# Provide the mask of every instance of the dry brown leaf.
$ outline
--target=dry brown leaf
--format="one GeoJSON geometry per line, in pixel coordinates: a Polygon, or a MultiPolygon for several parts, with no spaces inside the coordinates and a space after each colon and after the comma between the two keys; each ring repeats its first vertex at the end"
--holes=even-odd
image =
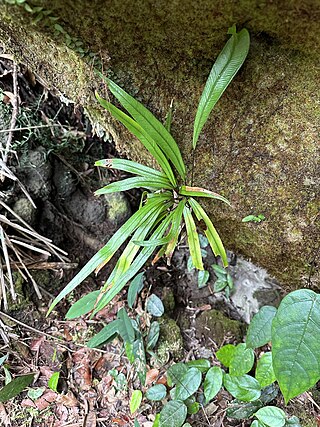
{"type": "Polygon", "coordinates": [[[74,353],[72,357],[74,364],[73,369],[74,373],[73,377],[75,382],[80,388],[82,390],[88,390],[91,388],[92,382],[91,368],[90,365],[93,352],[87,349],[81,349],[74,353]]]}
{"type": "Polygon", "coordinates": [[[146,377],[145,385],[147,386],[154,382],[157,378],[159,374],[159,370],[157,369],[151,369],[147,372],[146,377]]]}
{"type": "Polygon", "coordinates": [[[79,406],[79,403],[77,399],[74,394],[70,391],[68,391],[66,395],[59,395],[57,399],[57,403],[65,406],[71,408],[69,407],[74,407],[79,406]]]}
{"type": "Polygon", "coordinates": [[[32,340],[30,347],[30,350],[35,352],[39,351],[41,344],[45,341],[45,337],[43,336],[40,337],[36,339],[32,340]]]}
{"type": "Polygon", "coordinates": [[[39,411],[46,409],[52,403],[56,401],[58,394],[51,390],[47,390],[41,397],[34,402],[39,411]]]}
{"type": "Polygon", "coordinates": [[[168,385],[167,384],[167,378],[166,374],[162,375],[156,382],[158,384],[168,385]]]}

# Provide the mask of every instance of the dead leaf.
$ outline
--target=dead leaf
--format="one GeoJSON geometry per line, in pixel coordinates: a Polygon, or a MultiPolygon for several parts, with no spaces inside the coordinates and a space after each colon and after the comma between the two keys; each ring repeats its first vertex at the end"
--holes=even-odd
{"type": "Polygon", "coordinates": [[[167,377],[165,373],[164,375],[163,375],[158,379],[156,383],[159,384],[167,385],[167,377]]]}
{"type": "Polygon", "coordinates": [[[77,399],[74,394],[70,391],[68,391],[66,395],[59,395],[57,399],[57,403],[65,406],[71,408],[69,407],[74,407],[79,406],[79,403],[77,399]]]}
{"type": "Polygon", "coordinates": [[[147,386],[154,382],[157,378],[159,374],[159,370],[157,369],[151,369],[147,372],[146,376],[146,380],[145,385],[147,386]]]}
{"type": "Polygon", "coordinates": [[[58,394],[51,390],[47,390],[41,397],[34,402],[39,411],[46,409],[51,403],[56,401],[58,394]]]}
{"type": "Polygon", "coordinates": [[[74,380],[81,390],[90,390],[92,383],[91,366],[90,368],[91,361],[91,357],[93,352],[87,349],[81,349],[74,353],[72,357],[74,364],[73,371],[74,369],[74,380]]]}

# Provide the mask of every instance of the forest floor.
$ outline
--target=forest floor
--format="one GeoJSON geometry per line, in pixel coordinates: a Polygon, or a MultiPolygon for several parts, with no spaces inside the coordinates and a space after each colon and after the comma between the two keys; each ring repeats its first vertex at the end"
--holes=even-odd
{"type": "MultiPolygon", "coordinates": [[[[105,201],[93,197],[93,191],[103,183],[119,179],[119,173],[102,172],[93,167],[95,160],[117,156],[109,135],[97,128],[93,129],[88,119],[80,108],[66,101],[62,103],[58,96],[37,81],[36,77],[25,67],[15,65],[7,55],[0,53],[0,115],[1,129],[12,129],[0,135],[1,146],[5,147],[9,137],[10,145],[5,164],[14,176],[4,176],[0,183],[1,201],[1,227],[6,233],[7,239],[14,242],[22,236],[12,224],[18,222],[14,212],[37,233],[24,242],[32,246],[15,251],[9,246],[14,292],[9,281],[1,285],[2,307],[0,314],[0,357],[7,357],[0,369],[0,386],[21,375],[35,373],[34,382],[16,397],[0,404],[0,425],[16,427],[78,427],[132,426],[136,418],[142,427],[152,427],[156,414],[161,408],[161,404],[144,401],[136,413],[130,415],[129,404],[133,389],[140,388],[136,373],[126,357],[121,339],[117,339],[97,350],[87,348],[86,343],[102,326],[115,319],[120,308],[126,305],[126,290],[118,295],[109,306],[91,319],[84,317],[74,320],[66,320],[65,315],[71,304],[89,291],[99,288],[113,267],[114,262],[99,276],[88,280],[59,304],[50,316],[46,317],[47,309],[53,299],[75,274],[139,205],[141,195],[136,190],[105,201]],[[59,373],[56,385],[52,380],[54,373],[59,373]],[[22,260],[30,274],[29,278],[22,265],[22,260]],[[44,239],[51,239],[55,248],[44,239]],[[12,223],[5,222],[8,217],[12,223]]],[[[182,243],[170,267],[161,262],[153,266],[147,264],[144,282],[145,286],[133,308],[128,311],[131,317],[139,316],[144,334],[148,332],[152,318],[145,308],[146,299],[153,292],[164,300],[167,318],[172,321],[177,334],[171,344],[164,325],[161,330],[168,339],[162,343],[166,350],[161,361],[148,357],[147,362],[146,382],[141,391],[156,383],[167,384],[166,371],[173,362],[207,358],[214,364],[218,363],[214,352],[224,343],[240,343],[245,333],[245,326],[236,310],[222,298],[213,299],[212,281],[199,290],[195,272],[188,268],[188,251],[182,243]],[[207,318],[216,309],[222,310],[222,319],[211,328],[207,318]],[[229,318],[236,322],[230,326],[229,318]],[[180,348],[174,345],[181,341],[180,348]]],[[[249,426],[251,422],[228,417],[227,409],[233,397],[222,390],[209,405],[200,407],[200,412],[187,418],[193,427],[208,426],[249,426]]],[[[277,396],[271,404],[283,407],[288,414],[300,416],[302,412],[306,414],[306,426],[316,426],[316,418],[319,407],[310,393],[305,393],[285,407],[281,397],[277,396]]],[[[213,255],[207,252],[206,263],[208,267],[215,262],[213,255]]],[[[4,269],[7,263],[3,252],[1,262],[4,269]]]]}

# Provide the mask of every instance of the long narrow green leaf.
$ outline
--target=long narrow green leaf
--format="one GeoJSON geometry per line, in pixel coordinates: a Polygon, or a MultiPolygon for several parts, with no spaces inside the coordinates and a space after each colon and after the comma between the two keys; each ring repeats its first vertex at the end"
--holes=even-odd
{"type": "Polygon", "coordinates": [[[158,171],[154,169],[133,161],[124,159],[111,158],[113,159],[103,159],[95,162],[95,166],[105,167],[111,169],[115,169],[120,170],[140,176],[157,178],[158,177],[168,180],[167,176],[162,172],[158,171]]]}
{"type": "Polygon", "coordinates": [[[134,135],[136,136],[155,159],[170,181],[175,187],[176,184],[176,180],[171,167],[166,157],[162,151],[156,143],[142,127],[130,117],[119,109],[113,105],[96,94],[96,97],[100,104],[106,109],[118,120],[134,135]]]}
{"type": "Polygon", "coordinates": [[[135,177],[131,177],[133,178],[128,178],[120,181],[114,182],[96,191],[95,190],[95,195],[100,195],[129,190],[135,188],[144,188],[151,189],[153,188],[159,190],[164,189],[172,189],[172,185],[164,178],[155,178],[135,177]]]}
{"type": "Polygon", "coordinates": [[[110,79],[104,79],[107,81],[109,89],[121,104],[144,130],[158,145],[175,167],[182,179],[185,179],[186,171],[185,165],[182,158],[180,150],[176,142],[172,136],[158,119],[145,107],[139,102],[127,93],[120,87],[110,79]]]}
{"type": "Polygon", "coordinates": [[[158,206],[158,209],[153,212],[139,227],[135,232],[116,264],[113,275],[111,272],[111,275],[107,281],[106,285],[108,286],[111,282],[115,282],[121,275],[125,273],[132,263],[136,255],[141,248],[140,246],[135,243],[137,240],[144,239],[154,227],[159,217],[164,212],[170,207],[170,203],[165,203],[158,206]]]}
{"type": "Polygon", "coordinates": [[[195,223],[191,212],[189,208],[185,206],[183,212],[184,219],[185,221],[189,248],[193,264],[197,269],[202,270],[204,269],[202,260],[201,249],[195,223]]]}
{"type": "Polygon", "coordinates": [[[216,199],[222,201],[230,206],[230,202],[224,197],[220,195],[219,194],[203,188],[199,187],[195,187],[185,186],[184,185],[179,188],[179,193],[180,195],[196,197],[203,197],[216,199]]]}
{"type": "Polygon", "coordinates": [[[138,245],[154,247],[166,244],[170,242],[176,235],[178,232],[181,222],[182,215],[184,207],[186,203],[186,199],[182,199],[179,203],[177,207],[170,214],[170,218],[171,228],[168,234],[164,238],[155,240],[139,241],[134,242],[138,245]]]}
{"type": "Polygon", "coordinates": [[[225,267],[228,267],[228,262],[226,252],[220,237],[212,223],[210,219],[200,204],[193,198],[189,198],[188,201],[190,205],[194,211],[196,216],[198,220],[202,219],[205,223],[207,227],[205,233],[213,252],[216,256],[220,256],[222,260],[225,267]]]}
{"type": "Polygon", "coordinates": [[[232,34],[222,50],[213,66],[207,81],[199,103],[194,124],[193,145],[193,149],[195,149],[202,128],[207,120],[210,113],[217,102],[242,65],[248,53],[250,42],[249,32],[245,29],[243,29],[237,34],[235,26],[229,29],[228,33],[232,34]]]}
{"type": "MultiPolygon", "coordinates": [[[[104,293],[96,307],[93,313],[93,315],[95,314],[103,308],[119,293],[132,277],[134,277],[140,269],[146,262],[153,252],[155,248],[151,247],[144,247],[140,252],[134,262],[126,272],[120,276],[116,282],[104,293]]],[[[164,233],[169,225],[169,220],[167,216],[158,226],[149,239],[157,239],[161,237],[164,233]]]]}
{"type": "Polygon", "coordinates": [[[51,312],[56,305],[68,294],[74,289],[96,269],[101,264],[108,262],[114,254],[125,241],[137,228],[148,217],[157,209],[159,204],[166,200],[166,196],[162,197],[159,193],[158,197],[151,200],[134,214],[127,221],[111,238],[104,247],[97,252],[91,259],[58,295],[54,300],[49,309],[47,315],[51,312]]]}

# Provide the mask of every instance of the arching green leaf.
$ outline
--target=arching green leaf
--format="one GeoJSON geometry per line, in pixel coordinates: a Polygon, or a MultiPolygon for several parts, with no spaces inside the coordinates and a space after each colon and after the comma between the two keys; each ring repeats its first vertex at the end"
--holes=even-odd
{"type": "Polygon", "coordinates": [[[195,149],[201,130],[207,120],[209,115],[217,102],[242,65],[248,53],[250,41],[249,33],[246,29],[242,29],[238,34],[233,26],[228,32],[232,34],[230,38],[219,55],[211,70],[199,103],[194,124],[193,145],[193,149],[195,149]]]}

